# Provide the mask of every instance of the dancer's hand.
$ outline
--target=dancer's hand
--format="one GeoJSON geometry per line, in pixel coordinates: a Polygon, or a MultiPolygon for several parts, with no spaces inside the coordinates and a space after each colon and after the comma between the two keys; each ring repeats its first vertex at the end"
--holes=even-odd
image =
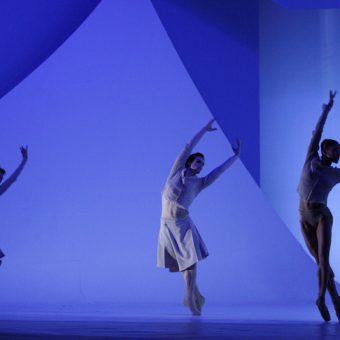
{"type": "Polygon", "coordinates": [[[239,139],[236,139],[236,145],[234,146],[232,146],[232,148],[234,152],[235,156],[239,156],[241,151],[241,143],[239,139]]]}
{"type": "Polygon", "coordinates": [[[22,156],[23,160],[26,161],[27,161],[28,157],[28,146],[25,147],[21,146],[20,149],[22,156]]]}
{"type": "Polygon", "coordinates": [[[334,101],[334,97],[335,98],[337,92],[335,91],[330,90],[329,95],[329,104],[332,105],[333,105],[334,101]]]}
{"type": "Polygon", "coordinates": [[[334,103],[334,99],[336,95],[337,92],[335,91],[330,90],[329,93],[329,101],[327,105],[325,104],[323,104],[323,109],[326,109],[327,107],[331,108],[332,107],[334,103]]]}
{"type": "Polygon", "coordinates": [[[215,121],[215,119],[211,119],[213,120],[210,120],[206,126],[206,131],[210,131],[209,132],[217,130],[217,128],[215,128],[212,126],[215,121]]]}

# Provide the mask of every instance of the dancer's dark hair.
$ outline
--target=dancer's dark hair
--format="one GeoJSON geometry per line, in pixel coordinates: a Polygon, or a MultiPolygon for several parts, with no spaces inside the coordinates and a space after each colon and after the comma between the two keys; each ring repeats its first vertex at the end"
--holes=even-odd
{"type": "Polygon", "coordinates": [[[324,156],[324,152],[326,151],[326,149],[334,145],[338,145],[338,142],[336,140],[330,139],[324,139],[321,144],[321,152],[324,156]]]}
{"type": "Polygon", "coordinates": [[[199,152],[195,153],[194,153],[189,156],[186,161],[185,166],[187,168],[188,168],[192,165],[190,164],[196,159],[194,158],[200,157],[204,159],[205,158],[203,154],[199,152]]]}

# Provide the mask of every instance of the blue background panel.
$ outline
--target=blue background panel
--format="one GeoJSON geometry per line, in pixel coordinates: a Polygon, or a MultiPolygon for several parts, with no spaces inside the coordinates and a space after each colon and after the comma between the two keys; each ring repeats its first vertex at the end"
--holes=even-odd
{"type": "Polygon", "coordinates": [[[72,34],[87,17],[99,3],[99,0],[61,0],[55,1],[33,0],[2,0],[0,3],[0,62],[1,66],[0,71],[0,98],[18,84],[47,58],[72,34]]]}
{"type": "Polygon", "coordinates": [[[226,136],[232,141],[239,137],[242,141],[244,146],[241,158],[247,168],[257,182],[259,182],[260,173],[259,164],[259,96],[258,21],[258,2],[251,0],[231,1],[209,0],[151,0],[177,52],[199,92],[213,115],[217,120],[226,136]]]}
{"type": "MultiPolygon", "coordinates": [[[[160,213],[160,194],[172,163],[184,144],[211,118],[212,114],[172,45],[152,4],[148,1],[103,1],[70,38],[36,70],[0,101],[3,129],[0,136],[1,164],[9,173],[20,161],[19,145],[29,144],[29,163],[17,182],[1,199],[2,226],[0,232],[1,246],[7,256],[2,267],[1,309],[9,305],[54,305],[62,309],[64,305],[105,304],[138,303],[159,304],[181,304],[184,281],[181,276],[156,268],[156,252],[160,213]]],[[[210,251],[210,257],[199,264],[198,283],[207,298],[207,304],[280,304],[306,302],[316,293],[314,265],[271,207],[245,166],[239,160],[217,182],[198,197],[192,208],[192,215],[210,251]]],[[[207,135],[196,149],[206,154],[206,166],[203,175],[232,155],[229,142],[220,129],[207,135]]],[[[237,112],[244,93],[239,93],[238,100],[230,101],[229,112],[237,112]]],[[[225,40],[232,50],[237,43],[234,36],[225,40]]],[[[227,82],[225,86],[233,91],[234,83],[227,82]]],[[[243,149],[247,153],[247,142],[243,149]]]]}

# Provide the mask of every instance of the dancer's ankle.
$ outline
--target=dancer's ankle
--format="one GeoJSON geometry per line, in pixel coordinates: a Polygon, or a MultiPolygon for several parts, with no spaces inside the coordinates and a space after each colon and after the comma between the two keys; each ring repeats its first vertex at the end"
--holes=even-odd
{"type": "Polygon", "coordinates": [[[325,296],[323,295],[319,295],[316,301],[317,304],[325,304],[325,296]]]}

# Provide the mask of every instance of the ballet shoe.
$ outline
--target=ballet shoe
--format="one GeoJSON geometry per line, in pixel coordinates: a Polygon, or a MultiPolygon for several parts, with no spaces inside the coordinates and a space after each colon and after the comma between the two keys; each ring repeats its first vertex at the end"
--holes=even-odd
{"type": "Polygon", "coordinates": [[[189,305],[189,308],[193,316],[200,316],[201,314],[201,310],[196,304],[196,303],[191,304],[193,305],[189,305]]]}
{"type": "Polygon", "coordinates": [[[201,312],[197,309],[190,308],[191,311],[193,316],[201,316],[201,312]]]}
{"type": "Polygon", "coordinates": [[[198,306],[197,307],[195,302],[191,303],[189,301],[187,298],[184,298],[183,301],[184,306],[188,307],[190,310],[192,314],[192,315],[197,316],[201,315],[201,311],[199,307],[198,306]]]}
{"type": "Polygon", "coordinates": [[[195,299],[196,305],[199,311],[201,312],[202,310],[202,308],[205,302],[205,298],[202,295],[198,294],[195,297],[195,299]]]}
{"type": "Polygon", "coordinates": [[[331,320],[330,314],[327,307],[325,303],[322,299],[318,298],[316,301],[316,304],[323,319],[327,322],[331,320]]]}
{"type": "Polygon", "coordinates": [[[340,321],[340,298],[338,297],[335,302],[333,299],[333,303],[336,314],[338,321],[340,321]]]}

